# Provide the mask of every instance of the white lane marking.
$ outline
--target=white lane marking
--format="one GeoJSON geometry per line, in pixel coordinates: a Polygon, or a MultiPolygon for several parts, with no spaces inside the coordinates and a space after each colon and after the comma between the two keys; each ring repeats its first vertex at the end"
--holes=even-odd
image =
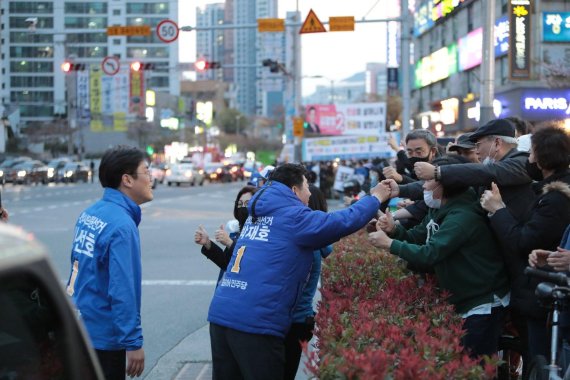
{"type": "Polygon", "coordinates": [[[141,285],[148,286],[205,286],[214,286],[217,282],[214,280],[143,280],[141,285]]]}

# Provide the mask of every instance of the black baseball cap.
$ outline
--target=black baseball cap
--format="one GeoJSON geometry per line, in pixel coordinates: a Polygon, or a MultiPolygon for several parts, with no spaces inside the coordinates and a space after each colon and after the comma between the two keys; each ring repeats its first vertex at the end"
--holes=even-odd
{"type": "Polygon", "coordinates": [[[455,143],[449,146],[448,151],[456,151],[460,148],[467,149],[471,149],[475,148],[475,143],[469,139],[473,135],[472,131],[471,133],[466,133],[461,135],[457,138],[455,143]]]}
{"type": "Polygon", "coordinates": [[[490,121],[484,125],[479,127],[469,138],[471,141],[476,142],[481,138],[487,136],[498,136],[515,137],[515,128],[513,124],[509,121],[505,119],[495,119],[490,121]]]}

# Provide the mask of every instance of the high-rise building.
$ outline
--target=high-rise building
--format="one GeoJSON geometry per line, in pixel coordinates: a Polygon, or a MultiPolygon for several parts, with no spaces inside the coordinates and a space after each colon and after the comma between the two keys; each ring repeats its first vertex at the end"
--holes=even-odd
{"type": "MultiPolygon", "coordinates": [[[[216,62],[223,63],[224,60],[225,34],[224,30],[212,30],[196,31],[196,61],[203,59],[210,62],[216,62]]],[[[203,7],[198,7],[196,13],[196,24],[197,28],[221,25],[225,24],[225,8],[223,3],[216,3],[214,4],[208,4],[203,7]]],[[[201,72],[197,72],[197,80],[211,80],[222,79],[222,71],[217,69],[215,70],[206,70],[201,72]]]]}
{"type": "MultiPolygon", "coordinates": [[[[141,88],[148,88],[176,95],[180,92],[177,76],[178,56],[178,44],[162,42],[155,32],[156,26],[164,19],[178,20],[177,0],[171,1],[130,0],[122,1],[101,0],[97,1],[75,1],[55,0],[51,1],[3,0],[0,4],[1,42],[0,48],[2,69],[0,99],[5,109],[18,107],[23,124],[35,123],[41,126],[53,120],[55,115],[70,115],[77,113],[77,120],[68,120],[82,131],[82,145],[88,151],[101,151],[111,144],[122,142],[126,139],[125,124],[134,116],[129,108],[133,98],[129,92],[132,88],[129,75],[130,63],[136,61],[153,64],[154,68],[143,65],[144,75],[141,88]],[[107,35],[108,26],[149,26],[151,32],[148,36],[107,35]],[[67,59],[83,66],[83,71],[62,72],[61,66],[67,59]],[[108,74],[103,71],[102,62],[107,57],[113,57],[108,71],[116,74],[108,74]],[[127,97],[127,103],[116,101],[127,97]],[[94,124],[93,120],[98,118],[99,122],[94,124]]],[[[137,102],[145,101],[139,96],[137,102]]]]}
{"type": "MultiPolygon", "coordinates": [[[[258,101],[259,94],[257,77],[262,65],[263,58],[258,48],[262,38],[256,29],[249,28],[247,29],[235,29],[234,34],[234,49],[233,53],[235,69],[234,70],[234,81],[237,93],[237,107],[243,113],[249,115],[260,115],[263,111],[263,107],[258,101]]],[[[277,17],[277,0],[233,0],[233,22],[235,25],[250,24],[255,24],[258,18],[273,18],[277,17]]]]}

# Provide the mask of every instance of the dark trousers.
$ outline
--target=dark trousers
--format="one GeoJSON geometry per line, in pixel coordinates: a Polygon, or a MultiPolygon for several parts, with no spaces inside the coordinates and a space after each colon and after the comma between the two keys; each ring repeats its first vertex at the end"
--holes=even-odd
{"type": "Polygon", "coordinates": [[[289,332],[285,338],[285,365],[284,380],[294,380],[297,372],[300,361],[302,351],[301,342],[306,342],[310,341],[313,335],[314,325],[314,317],[308,318],[306,323],[293,323],[289,332]]]}
{"type": "Polygon", "coordinates": [[[505,311],[505,307],[494,307],[491,314],[483,315],[473,315],[465,319],[463,325],[463,329],[466,330],[466,334],[461,340],[463,347],[469,351],[470,356],[475,357],[481,355],[487,355],[491,356],[497,352],[499,340],[504,322],[505,311]]]}
{"type": "Polygon", "coordinates": [[[283,379],[285,357],[283,339],[276,336],[246,333],[212,323],[210,323],[210,332],[213,366],[213,380],[279,380],[283,379]]]}
{"type": "Polygon", "coordinates": [[[97,355],[106,380],[124,380],[126,377],[126,350],[111,351],[99,350],[95,350],[97,355]]]}
{"type": "Polygon", "coordinates": [[[549,328],[547,326],[547,322],[546,318],[541,319],[529,318],[527,320],[528,336],[529,354],[531,359],[538,355],[543,355],[549,362],[550,358],[550,336],[551,336],[549,328]]]}

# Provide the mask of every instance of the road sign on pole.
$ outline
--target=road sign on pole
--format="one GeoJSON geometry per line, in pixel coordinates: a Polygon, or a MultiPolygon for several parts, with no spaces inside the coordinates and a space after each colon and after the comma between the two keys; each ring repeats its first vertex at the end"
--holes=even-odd
{"type": "Polygon", "coordinates": [[[317,33],[326,32],[324,26],[312,9],[311,9],[308,14],[300,30],[299,34],[312,33],[317,33]]]}
{"type": "Polygon", "coordinates": [[[281,32],[285,31],[285,20],[277,18],[267,18],[263,19],[257,19],[258,28],[258,32],[281,32]]]}
{"type": "Polygon", "coordinates": [[[127,36],[149,36],[151,33],[151,29],[149,25],[142,25],[140,26],[111,26],[107,27],[107,35],[112,36],[124,35],[127,36]]]}
{"type": "Polygon", "coordinates": [[[302,137],[304,134],[304,122],[302,118],[298,117],[294,117],[293,120],[293,136],[298,137],[302,137]]]}
{"type": "Polygon", "coordinates": [[[333,32],[336,31],[354,31],[355,23],[354,16],[345,16],[341,17],[329,17],[329,31],[333,32]]]}
{"type": "Polygon", "coordinates": [[[170,43],[175,41],[178,37],[179,33],[179,29],[177,23],[169,19],[167,19],[162,21],[157,25],[156,30],[157,35],[159,39],[166,43],[170,43]]]}
{"type": "Polygon", "coordinates": [[[103,59],[103,60],[101,64],[101,67],[104,73],[112,76],[118,73],[120,69],[120,61],[118,57],[114,56],[108,56],[103,59]]]}

